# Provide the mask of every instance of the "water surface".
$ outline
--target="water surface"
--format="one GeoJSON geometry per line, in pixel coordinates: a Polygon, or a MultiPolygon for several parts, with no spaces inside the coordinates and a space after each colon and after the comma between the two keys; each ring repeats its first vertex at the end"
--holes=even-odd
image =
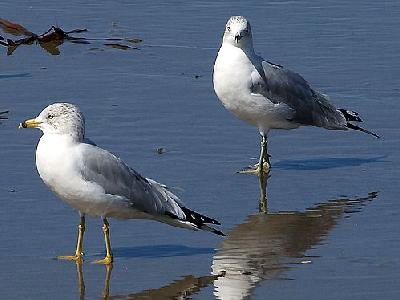
{"type": "Polygon", "coordinates": [[[117,299],[157,299],[186,296],[195,299],[318,299],[323,295],[327,299],[397,299],[400,295],[399,224],[398,178],[400,174],[398,102],[400,70],[399,3],[395,1],[254,1],[250,4],[242,1],[112,1],[73,1],[66,2],[42,1],[22,1],[0,4],[1,17],[21,24],[35,33],[43,33],[53,24],[68,30],[87,27],[88,32],[81,35],[89,40],[90,44],[65,43],[59,46],[60,55],[52,55],[37,45],[21,46],[8,57],[5,49],[0,48],[0,111],[10,110],[9,119],[1,122],[0,168],[1,226],[0,262],[2,267],[0,298],[9,299],[77,298],[100,299],[104,294],[117,299]],[[77,103],[86,115],[87,135],[101,146],[115,153],[138,171],[172,187],[190,207],[220,220],[228,237],[222,238],[203,232],[191,232],[148,221],[111,221],[111,238],[116,257],[112,271],[89,263],[104,254],[100,220],[88,220],[84,246],[86,260],[81,270],[73,263],[56,261],[55,256],[70,253],[74,248],[78,215],[54,196],[41,181],[34,166],[34,151],[40,132],[16,129],[19,121],[35,116],[48,104],[55,101],[67,101],[77,103]],[[269,145],[273,168],[268,184],[269,214],[258,215],[258,181],[254,176],[236,175],[236,171],[255,161],[259,151],[259,138],[256,129],[236,119],[221,106],[212,89],[212,67],[226,20],[232,14],[242,14],[251,20],[256,50],[266,58],[301,73],[316,88],[329,95],[337,106],[356,110],[365,118],[364,126],[383,136],[379,141],[359,132],[331,132],[316,128],[272,132],[269,145]],[[107,38],[140,38],[144,41],[136,45],[139,49],[122,50],[103,45],[107,38]],[[155,150],[161,147],[167,150],[162,156],[155,150]]]}

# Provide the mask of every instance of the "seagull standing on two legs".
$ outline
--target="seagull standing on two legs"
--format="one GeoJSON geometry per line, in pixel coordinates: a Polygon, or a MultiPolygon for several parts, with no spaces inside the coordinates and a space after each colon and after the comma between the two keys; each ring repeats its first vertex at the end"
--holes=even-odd
{"type": "Polygon", "coordinates": [[[352,123],[362,121],[356,112],[343,109],[338,109],[330,103],[327,96],[313,89],[300,75],[281,66],[267,61],[256,54],[253,45],[251,27],[249,22],[243,16],[231,16],[226,25],[223,40],[214,65],[213,79],[214,89],[216,94],[226,108],[239,118],[257,127],[261,136],[261,151],[258,165],[251,171],[259,175],[269,171],[270,167],[269,156],[267,152],[267,135],[270,129],[292,129],[308,125],[321,127],[331,130],[346,130],[350,129],[357,130],[370,134],[378,138],[379,136],[352,123]]]}
{"type": "Polygon", "coordinates": [[[20,128],[39,128],[43,133],[36,150],[36,165],[39,175],[47,186],[62,200],[78,211],[80,215],[80,223],[78,227],[78,236],[75,254],[70,256],[58,256],[59,259],[81,261],[83,253],[83,237],[85,229],[85,215],[100,216],[103,220],[103,231],[105,240],[106,254],[104,258],[95,262],[102,264],[112,264],[113,258],[110,241],[108,218],[127,219],[148,219],[166,223],[173,226],[196,230],[205,230],[220,235],[224,234],[206,224],[220,224],[218,221],[195,212],[185,207],[178,197],[161,184],[151,179],[143,177],[111,153],[97,146],[85,137],[85,123],[83,115],[78,107],[69,103],[55,103],[45,108],[36,118],[27,120],[20,124],[20,128]]]}

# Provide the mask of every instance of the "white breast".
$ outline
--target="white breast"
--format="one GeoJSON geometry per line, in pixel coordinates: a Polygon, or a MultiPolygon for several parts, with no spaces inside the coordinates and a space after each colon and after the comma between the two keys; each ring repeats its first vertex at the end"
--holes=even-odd
{"type": "Polygon", "coordinates": [[[121,195],[106,194],[104,188],[97,183],[85,180],[82,176],[83,165],[80,148],[82,144],[75,142],[67,135],[45,134],[40,140],[36,152],[36,164],[39,175],[47,186],[62,200],[75,209],[86,214],[93,216],[111,217],[124,219],[131,218],[148,218],[147,214],[144,214],[132,208],[128,199],[121,195]]]}
{"type": "Polygon", "coordinates": [[[67,135],[46,134],[41,137],[36,150],[36,165],[40,176],[49,187],[53,189],[62,190],[63,185],[59,182],[67,182],[71,179],[62,174],[71,174],[73,171],[73,167],[71,164],[71,160],[65,159],[73,150],[73,142],[67,135]]]}
{"type": "Polygon", "coordinates": [[[239,118],[253,125],[258,127],[260,122],[264,117],[265,112],[268,110],[268,106],[272,106],[272,103],[263,97],[255,96],[251,93],[252,81],[252,74],[258,73],[254,66],[243,50],[229,44],[223,44],[218,54],[214,67],[214,88],[217,95],[225,107],[239,118]]]}
{"type": "Polygon", "coordinates": [[[259,128],[260,132],[268,132],[269,129],[276,128],[294,128],[298,126],[290,123],[286,119],[292,115],[291,110],[284,104],[274,104],[267,98],[262,95],[252,93],[252,87],[253,79],[259,79],[260,75],[255,67],[244,51],[237,47],[224,43],[219,50],[214,66],[214,73],[213,77],[214,85],[214,89],[218,97],[226,108],[233,113],[239,118],[259,128]]]}
{"type": "Polygon", "coordinates": [[[45,134],[41,138],[37,147],[36,154],[36,164],[38,172],[44,182],[59,198],[79,211],[86,212],[97,202],[93,199],[95,195],[104,194],[99,187],[89,182],[84,181],[80,174],[79,157],[77,157],[76,145],[68,135],[45,134]],[[75,159],[69,159],[73,157],[75,159]]]}
{"type": "Polygon", "coordinates": [[[251,85],[251,74],[254,70],[254,68],[247,56],[241,49],[228,44],[223,44],[218,53],[214,66],[214,70],[213,79],[215,92],[226,108],[234,112],[240,110],[239,102],[248,95],[251,85]]]}

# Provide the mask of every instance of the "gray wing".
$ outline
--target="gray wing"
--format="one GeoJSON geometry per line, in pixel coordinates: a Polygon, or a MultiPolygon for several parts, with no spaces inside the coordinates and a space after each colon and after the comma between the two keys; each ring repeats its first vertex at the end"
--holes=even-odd
{"type": "Polygon", "coordinates": [[[83,179],[100,185],[104,190],[106,194],[121,196],[127,199],[132,207],[137,210],[153,215],[160,215],[171,214],[180,219],[184,219],[185,215],[179,205],[178,201],[178,197],[164,187],[153,180],[149,181],[134,170],[126,165],[123,161],[107,151],[91,144],[83,143],[81,146],[83,150],[82,159],[82,175],[83,179]]]}
{"type": "Polygon", "coordinates": [[[311,125],[323,127],[331,129],[345,129],[346,125],[345,117],[328,101],[328,97],[312,89],[306,80],[302,76],[279,65],[273,64],[258,57],[258,61],[253,63],[259,73],[252,77],[252,85],[251,89],[252,93],[260,94],[267,98],[272,102],[276,104],[283,103],[287,105],[292,109],[294,113],[293,118],[289,120],[303,125],[311,125]]]}

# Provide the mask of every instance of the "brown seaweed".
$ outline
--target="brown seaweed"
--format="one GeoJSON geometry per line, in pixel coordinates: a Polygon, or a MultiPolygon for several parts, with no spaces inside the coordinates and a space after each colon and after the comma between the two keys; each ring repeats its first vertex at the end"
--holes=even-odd
{"type": "Polygon", "coordinates": [[[31,32],[21,25],[16,23],[11,22],[7,20],[3,19],[0,18],[0,26],[3,30],[5,32],[12,35],[17,36],[22,36],[20,35],[29,36],[34,36],[35,34],[31,32]]]}
{"type": "Polygon", "coordinates": [[[77,29],[67,32],[60,28],[55,26],[50,27],[46,32],[40,35],[35,34],[28,30],[26,28],[19,24],[8,21],[4,19],[0,19],[0,25],[2,29],[5,33],[11,34],[15,36],[27,36],[20,39],[15,40],[9,39],[5,40],[4,37],[0,36],[0,44],[7,47],[7,55],[12,55],[17,48],[22,45],[27,45],[38,44],[49,53],[53,55],[59,55],[60,53],[58,47],[67,39],[73,41],[80,39],[70,36],[70,33],[77,33],[86,32],[86,29],[77,29]]]}
{"type": "Polygon", "coordinates": [[[7,47],[7,55],[12,55],[17,48],[22,45],[29,45],[36,44],[40,46],[52,55],[59,55],[61,51],[57,48],[66,41],[76,44],[90,44],[90,41],[101,40],[105,46],[121,50],[138,49],[137,47],[126,45],[126,43],[137,44],[143,41],[137,38],[115,38],[93,39],[88,39],[86,38],[73,36],[72,34],[79,34],[87,32],[88,30],[84,28],[80,28],[68,31],[66,31],[59,27],[51,26],[47,31],[42,34],[38,35],[30,31],[23,26],[19,24],[0,18],[0,28],[6,33],[15,36],[25,36],[25,37],[18,39],[5,38],[0,35],[0,45],[7,47]]]}

